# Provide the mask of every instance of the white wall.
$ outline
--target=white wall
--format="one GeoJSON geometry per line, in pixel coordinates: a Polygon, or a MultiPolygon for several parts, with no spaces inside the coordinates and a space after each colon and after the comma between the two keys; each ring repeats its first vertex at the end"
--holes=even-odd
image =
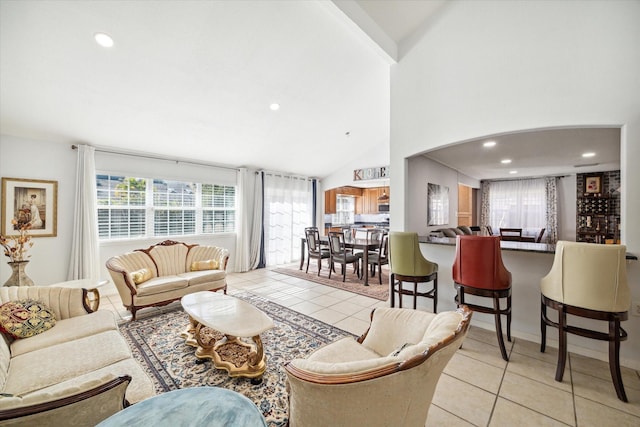
{"type": "Polygon", "coordinates": [[[577,189],[576,174],[571,174],[563,177],[559,180],[557,188],[558,218],[558,239],[561,240],[575,241],[576,237],[576,195],[577,189]]]}
{"type": "MultiPolygon", "coordinates": [[[[550,2],[528,1],[455,1],[424,31],[401,48],[401,61],[392,67],[391,104],[391,230],[408,229],[413,195],[409,193],[407,158],[431,149],[484,136],[517,131],[570,126],[621,126],[621,161],[622,189],[621,199],[622,239],[630,253],[640,254],[640,222],[636,220],[640,206],[640,106],[637,101],[640,90],[640,57],[637,53],[640,36],[640,1],[558,1],[550,2]]],[[[622,358],[640,367],[640,317],[631,317],[625,324],[630,337],[622,346],[622,358]]],[[[628,272],[634,300],[640,300],[640,261],[629,262],[628,272]]]]}
{"type": "Polygon", "coordinates": [[[421,156],[417,156],[409,160],[408,165],[409,182],[408,191],[409,195],[407,200],[408,206],[408,219],[406,231],[415,231],[421,235],[425,235],[434,230],[441,228],[457,227],[458,183],[458,175],[456,171],[441,164],[421,156]],[[446,225],[428,226],[427,209],[427,193],[428,183],[437,184],[449,188],[449,223],[446,225]]]}
{"type": "MultiPolygon", "coordinates": [[[[29,252],[33,255],[26,271],[36,284],[46,285],[66,280],[69,263],[74,204],[76,162],[77,152],[71,149],[69,144],[57,144],[49,142],[29,140],[6,135],[0,135],[0,177],[52,180],[58,181],[57,228],[57,237],[46,237],[34,238],[34,245],[29,252]]],[[[194,180],[230,185],[235,185],[235,170],[204,167],[187,164],[131,157],[109,155],[96,153],[96,168],[100,171],[158,178],[194,180]]],[[[139,248],[146,248],[167,238],[152,238],[121,241],[102,242],[100,246],[101,278],[110,278],[104,264],[109,257],[139,248]]],[[[171,239],[191,243],[208,244],[228,248],[230,252],[228,270],[233,272],[234,266],[236,238],[235,232],[206,236],[178,236],[171,239]]],[[[5,262],[0,262],[0,284],[6,282],[12,271],[5,262]]]]}
{"type": "MultiPolygon", "coordinates": [[[[71,248],[71,233],[73,221],[73,216],[76,164],[76,151],[72,150],[68,144],[45,143],[6,135],[0,135],[0,177],[48,180],[58,181],[57,222],[57,237],[33,237],[34,246],[28,251],[31,256],[30,261],[25,270],[28,276],[37,284],[48,284],[66,280],[69,263],[69,255],[71,248]]],[[[7,264],[8,258],[3,256],[0,265],[0,286],[11,276],[11,269],[7,264]]]]}

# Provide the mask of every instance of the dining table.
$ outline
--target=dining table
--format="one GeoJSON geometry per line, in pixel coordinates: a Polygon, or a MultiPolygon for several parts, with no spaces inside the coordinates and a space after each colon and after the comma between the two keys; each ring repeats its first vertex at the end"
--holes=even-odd
{"type": "MultiPolygon", "coordinates": [[[[362,250],[362,262],[363,264],[362,269],[363,273],[362,277],[364,286],[369,286],[368,279],[368,259],[369,251],[377,249],[380,244],[379,240],[375,240],[370,238],[360,238],[347,234],[346,233],[344,243],[346,248],[362,250]]],[[[305,250],[306,242],[306,238],[302,237],[301,240],[301,255],[300,270],[302,270],[304,264],[306,249],[305,250]]],[[[319,242],[321,246],[329,246],[329,241],[328,236],[320,236],[319,242]]]]}

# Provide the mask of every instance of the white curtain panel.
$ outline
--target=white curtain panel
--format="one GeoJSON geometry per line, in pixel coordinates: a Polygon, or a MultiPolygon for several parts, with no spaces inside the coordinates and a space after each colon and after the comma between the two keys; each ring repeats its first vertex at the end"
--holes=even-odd
{"type": "Polygon", "coordinates": [[[250,255],[250,269],[254,269],[257,268],[260,262],[262,234],[263,232],[263,191],[263,176],[261,172],[255,172],[255,180],[253,190],[254,199],[253,204],[253,218],[251,234],[250,255]]]}
{"type": "Polygon", "coordinates": [[[536,236],[542,228],[547,227],[547,202],[545,178],[538,179],[528,179],[509,181],[494,181],[490,183],[489,199],[490,215],[490,224],[495,234],[499,233],[499,228],[522,228],[523,235],[536,236]]]}
{"type": "Polygon", "coordinates": [[[77,150],[77,161],[74,216],[70,265],[68,273],[68,280],[87,279],[98,281],[100,277],[100,267],[96,208],[97,204],[96,185],[95,148],[85,145],[78,145],[77,150]]]}
{"type": "Polygon", "coordinates": [[[267,266],[286,264],[300,259],[301,239],[304,235],[304,228],[312,225],[312,183],[311,179],[304,177],[288,176],[280,174],[265,172],[264,179],[264,243],[265,257],[267,266]]]}
{"type": "Polygon", "coordinates": [[[238,220],[238,225],[236,243],[235,268],[235,272],[245,272],[256,268],[259,262],[259,256],[261,232],[262,228],[262,182],[260,173],[244,168],[240,168],[237,173],[237,205],[236,212],[238,220]]]}

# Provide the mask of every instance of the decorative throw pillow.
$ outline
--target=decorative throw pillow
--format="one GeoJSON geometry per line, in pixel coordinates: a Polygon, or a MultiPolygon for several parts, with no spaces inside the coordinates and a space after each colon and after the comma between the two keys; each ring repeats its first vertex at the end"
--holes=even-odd
{"type": "Polygon", "coordinates": [[[141,269],[130,273],[131,274],[131,278],[135,284],[139,284],[144,282],[152,278],[151,270],[144,268],[141,269]]]}
{"type": "Polygon", "coordinates": [[[191,266],[191,271],[196,271],[207,270],[218,269],[219,267],[218,261],[213,259],[209,259],[211,260],[197,261],[192,263],[191,266]]]}
{"type": "Polygon", "coordinates": [[[8,302],[0,306],[0,328],[5,332],[16,338],[27,338],[44,332],[52,328],[56,324],[55,313],[44,304],[38,301],[27,299],[28,300],[12,301],[8,302]]]}

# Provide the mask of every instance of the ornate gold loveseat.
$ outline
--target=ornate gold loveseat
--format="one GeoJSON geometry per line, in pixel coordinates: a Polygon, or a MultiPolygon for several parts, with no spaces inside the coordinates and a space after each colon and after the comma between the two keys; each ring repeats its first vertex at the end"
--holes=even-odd
{"type": "Polygon", "coordinates": [[[209,290],[213,291],[222,290],[226,293],[226,270],[229,254],[227,249],[212,246],[190,245],[175,241],[167,240],[144,249],[140,249],[110,258],[105,264],[118,291],[124,306],[132,313],[134,321],[136,317],[136,311],[145,307],[166,305],[190,293],[209,290]]]}

